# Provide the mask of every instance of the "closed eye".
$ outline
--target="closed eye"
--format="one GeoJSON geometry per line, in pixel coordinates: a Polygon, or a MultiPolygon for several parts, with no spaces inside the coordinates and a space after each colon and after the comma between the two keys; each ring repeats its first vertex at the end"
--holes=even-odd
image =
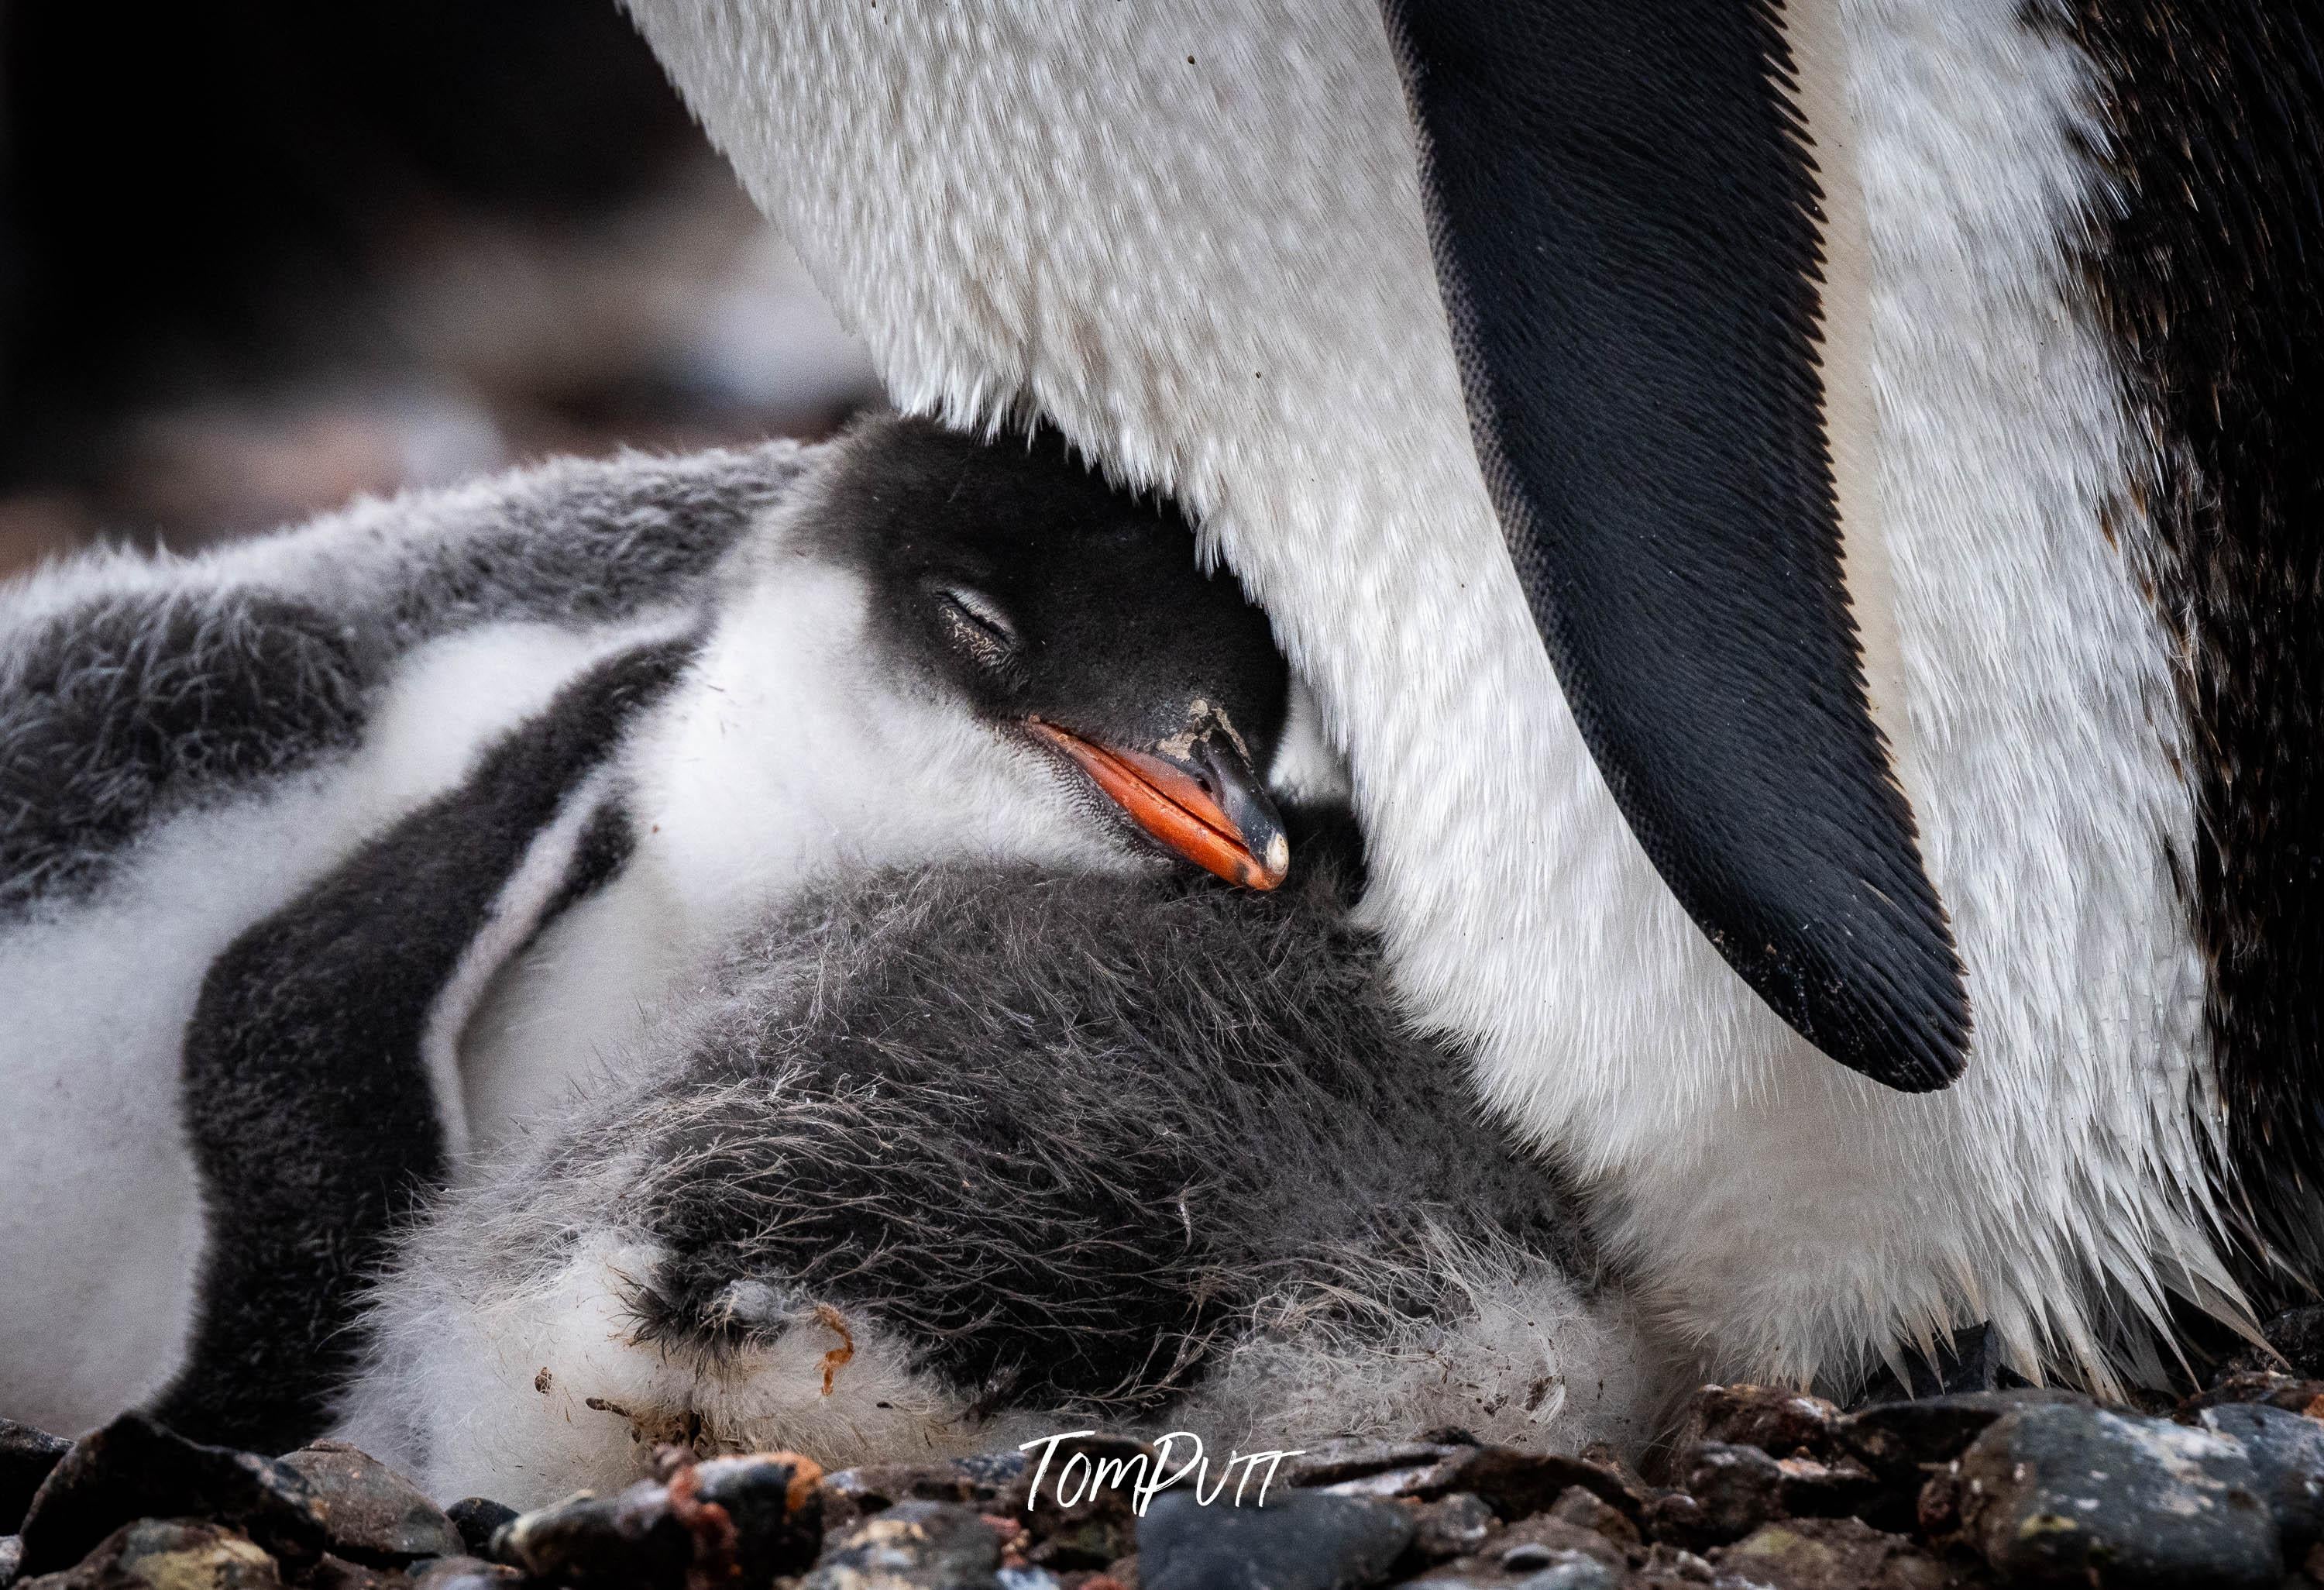
{"type": "Polygon", "coordinates": [[[977,659],[992,666],[1005,665],[1016,655],[1022,642],[1010,616],[986,594],[964,587],[945,587],[935,592],[937,607],[954,641],[977,659]]]}

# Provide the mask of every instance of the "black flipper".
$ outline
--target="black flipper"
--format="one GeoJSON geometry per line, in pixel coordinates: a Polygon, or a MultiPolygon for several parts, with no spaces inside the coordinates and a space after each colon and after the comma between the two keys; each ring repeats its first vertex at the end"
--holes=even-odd
{"type": "MultiPolygon", "coordinates": [[[[208,1215],[197,1324],[186,1366],[152,1410],[165,1424],[195,1439],[271,1453],[292,1449],[324,1428],[331,1396],[357,1355],[356,1302],[389,1233],[445,1175],[446,1142],[422,1047],[438,1001],[532,845],[577,785],[610,754],[626,724],[675,682],[695,649],[689,640],[640,647],[601,664],[562,691],[546,710],[487,752],[465,783],[400,822],[294,901],[235,940],[208,972],[187,1032],[183,1066],[187,1126],[208,1215]]],[[[600,820],[585,829],[567,886],[551,895],[541,921],[604,880],[620,827],[600,820]]]]}
{"type": "Polygon", "coordinates": [[[1728,961],[1778,1013],[1831,1058],[1901,1090],[1941,1088],[1962,1071],[1970,1018],[1962,970],[1868,707],[1846,588],[1817,363],[1818,195],[1797,119],[1777,89],[1789,59],[1766,0],[1385,0],[1421,136],[1441,284],[1462,350],[1480,449],[1533,613],[1580,727],[1622,811],[1664,879],[1728,961]]]}

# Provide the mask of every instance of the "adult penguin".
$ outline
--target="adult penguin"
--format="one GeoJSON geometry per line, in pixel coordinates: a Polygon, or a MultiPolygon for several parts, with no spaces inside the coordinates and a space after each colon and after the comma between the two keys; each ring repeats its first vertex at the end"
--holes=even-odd
{"type": "Polygon", "coordinates": [[[1347,756],[1376,868],[1368,905],[1415,1012],[1476,1036],[1480,1088],[1593,1188],[1602,1235],[1633,1258],[1716,1371],[1841,1381],[1979,1322],[2020,1372],[2153,1375],[2180,1301],[2228,1321],[2317,1271],[2319,971],[2317,720],[2324,450],[2312,445],[2324,348],[2311,274],[2324,253],[2324,18],[2261,0],[1641,0],[1628,5],[1346,0],[1260,11],[1219,0],[950,6],[623,0],[708,129],[871,349],[898,402],[973,425],[1047,420],[1124,478],[1173,491],[1268,610],[1347,756]]]}

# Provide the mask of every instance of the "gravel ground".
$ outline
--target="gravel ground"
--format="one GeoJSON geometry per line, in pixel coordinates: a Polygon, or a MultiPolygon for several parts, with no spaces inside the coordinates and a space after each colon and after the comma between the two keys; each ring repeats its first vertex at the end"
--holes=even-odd
{"type": "MultiPolygon", "coordinates": [[[[74,1444],[0,1420],[0,1590],[502,1590],[806,1586],[809,1590],[1320,1590],[1388,1585],[1596,1590],[1692,1585],[1779,1590],[1930,1590],[1954,1585],[2286,1586],[2324,1583],[2324,1384],[2299,1352],[2271,1369],[2245,1362],[2165,1414],[2106,1407],[2070,1392],[2020,1388],[1886,1401],[1846,1412],[1812,1395],[1744,1385],[1702,1387],[1647,1478],[1600,1448],[1569,1458],[1474,1444],[1455,1431],[1409,1443],[1353,1441],[1227,1470],[1213,1453],[1205,1491],[1153,1486],[1158,1469],[1179,1470],[1191,1450],[1097,1435],[958,1461],[873,1465],[830,1474],[793,1453],[709,1457],[665,1447],[650,1479],[609,1498],[585,1494],[523,1516],[481,1498],[440,1510],[403,1479],[350,1447],[327,1442],[277,1458],[193,1445],[133,1414],[74,1444]]],[[[2318,1336],[2324,1309],[2307,1309],[2270,1333],[2289,1343],[2318,1336]]]]}

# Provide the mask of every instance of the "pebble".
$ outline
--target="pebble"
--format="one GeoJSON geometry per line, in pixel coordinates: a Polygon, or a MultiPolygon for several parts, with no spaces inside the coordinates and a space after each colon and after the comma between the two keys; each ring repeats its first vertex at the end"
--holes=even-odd
{"type": "Polygon", "coordinates": [[[1405,1509],[1382,1502],[1316,1491],[1278,1492],[1262,1506],[1199,1505],[1188,1491],[1176,1490],[1156,1496],[1137,1529],[1140,1590],[1333,1590],[1380,1583],[1413,1539],[1416,1525],[1405,1509]]]}
{"type": "Polygon", "coordinates": [[[725,1514],[736,1582],[750,1590],[767,1585],[779,1575],[802,1571],[814,1561],[822,1545],[821,1468],[798,1454],[779,1452],[706,1459],[671,1476],[668,1488],[674,1498],[725,1514]]]}
{"type": "Polygon", "coordinates": [[[2089,1405],[2086,1398],[2060,1390],[2026,1388],[2008,1391],[1980,1391],[1881,1403],[1849,1415],[1836,1428],[1840,1443],[1883,1482],[1918,1489],[1928,1468],[1951,1462],[1998,1419],[2021,1408],[2054,1404],[2089,1405]]]}
{"type": "MultiPolygon", "coordinates": [[[[1015,1567],[1004,1566],[996,1571],[995,1578],[1000,1590],[1063,1590],[1063,1582],[1047,1568],[1032,1567],[1015,1567]]],[[[1088,1581],[1084,1581],[1083,1590],[1086,1590],[1088,1581]]]]}
{"type": "Polygon", "coordinates": [[[1127,1484],[1086,1487],[1070,1508],[1056,1502],[1056,1463],[1074,1455],[1128,1468],[1153,1450],[1123,1437],[1087,1437],[1060,1446],[1037,1496],[1025,1455],[865,1466],[829,1475],[793,1454],[705,1459],[664,1448],[649,1482],[520,1515],[484,1497],[438,1511],[408,1482],[350,1447],[324,1442],[277,1460],[195,1445],[132,1417],[70,1447],[20,1427],[0,1427],[0,1442],[44,1465],[22,1539],[0,1535],[0,1590],[1360,1590],[1393,1583],[1462,1590],[2009,1590],[2017,1586],[2285,1585],[2324,1578],[2324,1385],[2270,1369],[2242,1368],[2163,1418],[2100,1408],[2084,1396],[2031,1389],[1932,1397],[1840,1413],[1820,1400],[1755,1386],[1701,1392],[1685,1425],[1705,1435],[1664,1461],[1684,1488],[1655,1489],[1603,1450],[1575,1458],[1480,1446],[1456,1430],[1408,1441],[1338,1440],[1284,1464],[1265,1498],[1202,1509],[1184,1488],[1157,1497],[1139,1521],[1127,1484]]]}
{"type": "Polygon", "coordinates": [[[2276,1586],[2284,1571],[2276,1526],[2264,1501],[2258,1472],[2238,1444],[2215,1433],[2083,1405],[2061,1403],[2019,1408],[1994,1422],[1961,1454],[1950,1480],[1962,1537],[2011,1583],[2032,1585],[2101,1584],[2127,1590],[2205,1585],[2229,1590],[2276,1586]]]}
{"type": "Polygon", "coordinates": [[[1046,1468],[1034,1464],[1001,1487],[991,1511],[1021,1524],[1038,1541],[1027,1555],[1029,1563],[1060,1572],[1102,1568],[1133,1550],[1139,1529],[1131,1501],[1134,1484],[1152,1474],[1155,1448],[1125,1437],[1092,1435],[1058,1443],[1046,1468]],[[1065,1494],[1074,1498],[1069,1505],[1059,1499],[1065,1494]],[[1102,1473],[1109,1483],[1096,1483],[1102,1473]]]}
{"type": "Polygon", "coordinates": [[[924,1463],[892,1463],[862,1465],[826,1475],[821,1484],[825,1527],[835,1530],[907,1500],[940,1501],[988,1509],[998,1507],[1002,1491],[1024,1474],[1023,1454],[1010,1453],[1010,1462],[975,1458],[924,1463]]]}
{"type": "Polygon", "coordinates": [[[1661,1531],[1698,1548],[1738,1539],[1771,1520],[1785,1516],[1783,1471],[1775,1458],[1754,1446],[1702,1441],[1691,1449],[1678,1468],[1683,1490],[1697,1503],[1690,1527],[1680,1532],[1670,1517],[1661,1519],[1661,1531]]]}
{"type": "Polygon", "coordinates": [[[2324,1381],[2303,1378],[2270,1371],[2249,1371],[2225,1375],[2209,1389],[2182,1404],[2178,1416],[2183,1419],[2198,1416],[2202,1410],[2220,1406],[2262,1403],[2311,1417],[2324,1417],[2324,1381]]]}
{"type": "Polygon", "coordinates": [[[281,1457],[281,1462],[304,1478],[324,1510],[326,1537],[332,1550],[359,1561],[407,1562],[415,1558],[459,1555],[467,1548],[462,1536],[447,1514],[406,1478],[351,1446],[338,1442],[320,1442],[281,1457]]]}
{"type": "Polygon", "coordinates": [[[238,1528],[273,1555],[303,1567],[319,1556],[327,1539],[324,1508],[300,1474],[274,1459],[188,1441],[138,1414],[130,1412],[71,1446],[36,1493],[23,1525],[24,1573],[36,1576],[76,1565],[122,1525],[145,1517],[199,1518],[238,1528]]]}
{"type": "Polygon", "coordinates": [[[275,1558],[241,1533],[212,1523],[148,1519],[125,1524],[106,1537],[85,1557],[66,1570],[18,1582],[20,1590],[281,1590],[281,1578],[275,1558]]]}
{"type": "Polygon", "coordinates": [[[445,1512],[460,1537],[466,1553],[479,1558],[492,1558],[492,1543],[499,1530],[520,1516],[517,1510],[484,1497],[467,1497],[453,1503],[445,1512]]]}
{"type": "Polygon", "coordinates": [[[1877,1530],[1853,1519],[1812,1519],[1766,1524],[1719,1555],[1723,1581],[1738,1579],[1776,1590],[1941,1590],[1961,1581],[1961,1574],[1907,1539],[1877,1530]]]}
{"type": "Polygon", "coordinates": [[[637,1586],[681,1586],[697,1571],[716,1581],[733,1578],[745,1586],[764,1586],[778,1574],[801,1571],[813,1561],[821,1540],[820,1468],[795,1454],[766,1454],[695,1462],[689,1456],[669,1463],[667,1480],[640,1482],[610,1498],[586,1493],[518,1517],[494,1534],[493,1553],[536,1578],[584,1590],[626,1590],[637,1586]]]}
{"type": "Polygon", "coordinates": [[[1717,1576],[1716,1571],[1709,1560],[1692,1552],[1665,1542],[1658,1542],[1650,1548],[1640,1584],[1656,1585],[1712,1584],[1717,1576]]]}
{"type": "Polygon", "coordinates": [[[641,1482],[609,1498],[585,1492],[557,1503],[522,1514],[495,1537],[494,1553],[535,1578],[590,1590],[632,1585],[664,1586],[682,1585],[695,1556],[691,1533],[669,1511],[665,1487],[650,1481],[641,1482]]]}
{"type": "Polygon", "coordinates": [[[1569,1556],[1517,1581],[1512,1590],[1618,1590],[1620,1578],[1615,1572],[1590,1558],[1575,1556],[1569,1556]]]}
{"type": "Polygon", "coordinates": [[[1573,1457],[1500,1447],[1480,1447],[1462,1449],[1434,1466],[1411,1493],[1427,1499],[1461,1491],[1477,1494],[1505,1520],[1525,1517],[1549,1508],[1569,1487],[1582,1486],[1634,1519],[1642,1514],[1650,1498],[1631,1487],[1623,1476],[1573,1457]]]}
{"type": "Polygon", "coordinates": [[[1458,1493],[1416,1505],[1410,1511],[1415,1528],[1411,1549],[1426,1561],[1434,1562],[1479,1552],[1499,1525],[1496,1514],[1480,1498],[1468,1493],[1458,1493]]]}
{"type": "Polygon", "coordinates": [[[1299,1456],[1286,1459],[1280,1469],[1281,1483],[1296,1489],[1339,1488],[1384,1474],[1416,1475],[1426,1472],[1471,1443],[1391,1442],[1345,1438],[1315,1443],[1299,1456]]]}
{"type": "Polygon", "coordinates": [[[1795,1391],[1747,1384],[1702,1387],[1693,1396],[1673,1442],[1673,1450],[1682,1454],[1703,1441],[1755,1447],[1780,1458],[1800,1454],[1820,1457],[1831,1456],[1841,1415],[1836,1405],[1824,1399],[1795,1391]]]}
{"type": "Polygon", "coordinates": [[[383,1568],[357,1563],[327,1551],[300,1581],[309,1590],[405,1590],[409,1581],[401,1571],[392,1568],[383,1568]]]}
{"type": "Polygon", "coordinates": [[[2324,1536],[2324,1423],[2265,1403],[2207,1408],[2198,1415],[2200,1428],[2237,1441],[2255,1467],[2262,1494],[2276,1521],[2286,1560],[2296,1560],[2324,1536]]]}
{"type": "Polygon", "coordinates": [[[1592,1586],[1618,1584],[1628,1559],[1625,1550],[1596,1532],[1554,1517],[1545,1515],[1515,1522],[1495,1536],[1484,1550],[1431,1569],[1409,1582],[1430,1590],[1512,1590],[1515,1585],[1534,1584],[1545,1575],[1561,1576],[1556,1582],[1592,1586]]]}
{"type": "Polygon", "coordinates": [[[1565,1491],[1549,1511],[1550,1517],[1592,1531],[1624,1548],[1641,1544],[1641,1534],[1634,1520],[1587,1488],[1573,1486],[1565,1491]]]}
{"type": "Polygon", "coordinates": [[[410,1590],[512,1590],[524,1582],[521,1575],[512,1567],[467,1556],[456,1556],[435,1559],[416,1568],[410,1581],[410,1590]]]}
{"type": "Polygon", "coordinates": [[[940,1502],[907,1501],[855,1524],[832,1543],[800,1590],[999,1590],[1000,1538],[979,1513],[964,1506],[940,1502]]]}

